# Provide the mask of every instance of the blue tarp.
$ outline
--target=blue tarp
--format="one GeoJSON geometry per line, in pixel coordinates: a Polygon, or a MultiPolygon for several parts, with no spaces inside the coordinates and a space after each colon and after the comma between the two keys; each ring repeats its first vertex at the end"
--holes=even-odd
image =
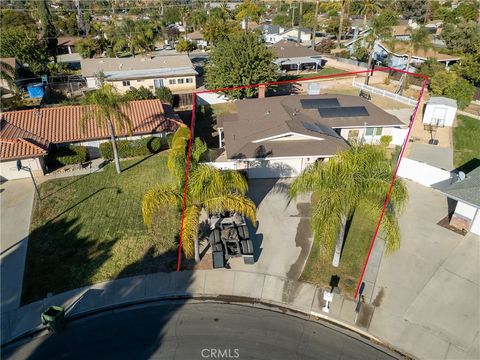
{"type": "Polygon", "coordinates": [[[43,98],[45,91],[44,84],[42,83],[38,83],[36,84],[31,84],[27,86],[27,90],[30,98],[43,98]]]}

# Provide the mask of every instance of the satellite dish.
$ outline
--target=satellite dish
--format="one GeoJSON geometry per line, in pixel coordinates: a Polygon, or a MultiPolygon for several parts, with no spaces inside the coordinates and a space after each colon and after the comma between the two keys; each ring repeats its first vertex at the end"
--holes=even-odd
{"type": "Polygon", "coordinates": [[[461,180],[461,181],[465,179],[466,177],[465,173],[463,171],[459,171],[458,175],[460,180],[461,180]]]}

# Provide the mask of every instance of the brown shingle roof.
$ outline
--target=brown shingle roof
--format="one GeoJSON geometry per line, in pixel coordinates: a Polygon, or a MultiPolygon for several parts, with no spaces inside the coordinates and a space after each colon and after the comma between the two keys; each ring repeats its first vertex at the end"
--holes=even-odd
{"type": "Polygon", "coordinates": [[[338,151],[349,146],[332,128],[357,128],[365,126],[401,126],[405,125],[397,118],[358,96],[340,95],[325,95],[307,96],[278,96],[261,99],[248,99],[237,101],[237,115],[217,120],[224,128],[227,158],[256,158],[261,151],[271,157],[300,156],[332,156],[338,151]],[[317,108],[308,109],[303,107],[301,101],[305,99],[332,99],[336,99],[339,104],[339,115],[335,117],[322,117],[317,108]],[[299,134],[306,137],[306,140],[269,141],[263,139],[290,133],[299,134]],[[363,116],[343,116],[342,111],[345,107],[364,107],[369,115],[363,116]],[[316,131],[310,129],[309,124],[315,124],[316,131]]]}
{"type": "Polygon", "coordinates": [[[319,56],[320,54],[313,50],[304,46],[291,41],[283,40],[278,42],[272,46],[278,58],[289,58],[302,57],[319,56]]]}
{"type": "MultiPolygon", "coordinates": [[[[19,138],[25,138],[41,145],[40,139],[46,139],[43,141],[54,143],[66,143],[108,138],[109,134],[107,128],[99,128],[94,119],[86,122],[85,129],[81,125],[81,119],[88,110],[88,106],[67,106],[63,107],[57,107],[7,112],[0,115],[2,119],[8,124],[5,134],[10,134],[8,139],[19,138]],[[15,132],[11,126],[17,127],[17,135],[11,135],[15,132]],[[21,131],[26,132],[22,136],[21,131]],[[30,134],[27,138],[26,133],[30,134]]],[[[142,100],[133,101],[123,105],[123,112],[130,119],[132,127],[132,135],[143,135],[167,131],[175,131],[182,123],[178,116],[171,111],[169,105],[162,104],[159,100],[142,100]]],[[[115,127],[116,135],[121,136],[129,135],[126,131],[115,127]]]]}

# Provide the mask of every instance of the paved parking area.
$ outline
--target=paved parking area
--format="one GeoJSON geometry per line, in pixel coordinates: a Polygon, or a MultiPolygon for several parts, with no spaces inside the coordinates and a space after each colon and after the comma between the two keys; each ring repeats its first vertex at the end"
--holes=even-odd
{"type": "Polygon", "coordinates": [[[20,299],[22,288],[24,268],[27,249],[27,237],[29,233],[30,219],[32,209],[34,194],[34,188],[31,179],[22,179],[4,182],[0,185],[0,203],[1,207],[0,234],[1,255],[0,260],[1,284],[1,311],[4,312],[17,308],[20,304],[20,299]]]}
{"type": "Polygon", "coordinates": [[[480,303],[480,273],[479,269],[480,259],[479,244],[480,238],[470,233],[464,237],[436,224],[447,215],[447,201],[444,196],[432,189],[409,181],[408,186],[410,199],[406,210],[400,221],[402,236],[402,244],[400,250],[390,255],[385,255],[382,261],[374,292],[373,303],[376,307],[370,326],[369,332],[382,338],[421,358],[430,359],[479,359],[480,303]]]}
{"type": "Polygon", "coordinates": [[[249,196],[257,206],[257,218],[258,224],[257,228],[250,227],[250,234],[254,236],[254,244],[256,261],[254,265],[245,265],[241,258],[233,259],[230,263],[233,269],[248,271],[285,277],[295,280],[299,279],[310,250],[312,239],[310,233],[310,205],[309,197],[300,197],[294,201],[290,201],[288,190],[291,180],[285,179],[280,180],[268,179],[249,180],[249,196]]]}

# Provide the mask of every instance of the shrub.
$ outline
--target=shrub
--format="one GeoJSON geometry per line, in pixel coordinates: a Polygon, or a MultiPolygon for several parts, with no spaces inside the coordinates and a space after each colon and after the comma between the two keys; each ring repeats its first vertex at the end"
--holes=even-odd
{"type": "Polygon", "coordinates": [[[380,139],[380,143],[385,146],[388,147],[393,139],[393,137],[389,135],[382,135],[380,139]]]}
{"type": "MultiPolygon", "coordinates": [[[[151,137],[142,138],[137,140],[118,140],[117,143],[118,149],[118,153],[120,158],[128,158],[132,157],[145,156],[157,153],[164,149],[168,148],[167,142],[167,138],[163,138],[155,137],[151,136],[151,137]]],[[[111,142],[105,142],[100,144],[100,152],[103,158],[110,160],[113,160],[113,150],[111,142]]]]}
{"type": "Polygon", "coordinates": [[[173,95],[170,89],[166,87],[160,87],[155,90],[155,96],[163,102],[170,103],[168,104],[173,104],[173,95]]]}
{"type": "Polygon", "coordinates": [[[154,99],[155,97],[151,91],[143,86],[142,86],[137,89],[137,88],[132,87],[123,95],[123,99],[127,101],[140,100],[145,100],[154,99]]]}
{"type": "Polygon", "coordinates": [[[55,150],[49,153],[48,162],[53,165],[67,165],[80,164],[86,162],[88,159],[88,151],[87,147],[83,146],[73,146],[72,145],[65,147],[59,147],[55,150]]]}

